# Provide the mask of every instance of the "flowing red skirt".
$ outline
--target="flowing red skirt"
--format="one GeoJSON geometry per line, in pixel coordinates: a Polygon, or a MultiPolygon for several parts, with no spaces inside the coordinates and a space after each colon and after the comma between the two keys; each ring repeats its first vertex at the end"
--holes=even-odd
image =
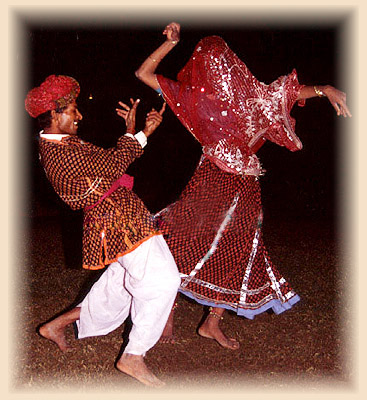
{"type": "Polygon", "coordinates": [[[160,226],[177,264],[181,277],[180,292],[194,299],[201,304],[230,309],[241,315],[251,319],[256,315],[270,309],[278,314],[288,309],[300,299],[271,262],[262,240],[262,214],[261,195],[259,183],[255,176],[242,176],[224,172],[208,160],[204,158],[178,200],[162,211],[159,215],[160,226]]]}

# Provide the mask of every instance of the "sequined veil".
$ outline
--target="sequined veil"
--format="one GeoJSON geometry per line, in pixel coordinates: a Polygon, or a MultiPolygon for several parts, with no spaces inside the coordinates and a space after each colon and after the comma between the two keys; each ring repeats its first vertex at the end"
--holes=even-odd
{"type": "Polygon", "coordinates": [[[177,76],[177,82],[169,80],[159,75],[157,77],[165,99],[182,123],[203,147],[203,153],[225,171],[241,174],[259,175],[260,171],[260,162],[255,154],[265,141],[269,140],[292,151],[300,150],[303,145],[294,132],[295,121],[289,114],[303,85],[299,84],[295,69],[288,75],[280,77],[272,83],[268,85],[257,80],[247,67],[228,46],[223,39],[217,36],[211,36],[203,39],[198,43],[191,58],[177,76]]]}

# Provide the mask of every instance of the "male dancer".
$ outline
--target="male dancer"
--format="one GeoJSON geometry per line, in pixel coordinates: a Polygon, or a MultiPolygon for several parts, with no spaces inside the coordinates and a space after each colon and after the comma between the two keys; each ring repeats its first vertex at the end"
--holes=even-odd
{"type": "Polygon", "coordinates": [[[107,334],[122,324],[130,313],[133,325],[129,337],[129,342],[116,365],[120,371],[128,374],[148,386],[159,387],[164,384],[146,367],[143,356],[159,340],[174,301],[180,281],[175,262],[160,232],[156,230],[150,214],[143,203],[132,190],[132,178],[125,174],[127,167],[142,154],[148,138],[161,123],[165,106],[158,112],[153,109],[147,116],[144,130],[135,135],[135,117],[138,101],[131,99],[132,107],[120,102],[122,109],[117,109],[118,114],[125,119],[128,133],[119,138],[116,147],[106,150],[81,140],[77,135],[78,125],[83,118],[75,103],[80,91],[79,83],[71,77],[51,75],[38,87],[31,90],[26,97],[25,106],[28,113],[39,121],[41,128],[39,145],[40,159],[47,176],[58,195],[73,209],[83,209],[85,213],[83,227],[83,267],[87,269],[100,269],[109,266],[92,288],[81,304],[40,327],[39,334],[55,342],[62,351],[69,350],[65,335],[65,327],[75,321],[78,328],[78,338],[107,334]]]}

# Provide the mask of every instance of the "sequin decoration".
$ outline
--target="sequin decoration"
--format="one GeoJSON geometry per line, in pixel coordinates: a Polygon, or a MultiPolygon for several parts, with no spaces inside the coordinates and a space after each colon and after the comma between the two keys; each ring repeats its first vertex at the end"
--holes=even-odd
{"type": "Polygon", "coordinates": [[[294,152],[303,146],[295,132],[295,121],[290,115],[290,111],[297,100],[298,94],[303,86],[298,83],[297,73],[294,69],[289,75],[282,76],[268,85],[257,80],[245,65],[220,37],[212,36],[201,40],[196,47],[194,54],[178,75],[176,82],[158,75],[158,80],[165,99],[184,125],[202,145],[205,153],[221,168],[228,172],[247,175],[258,175],[262,172],[259,160],[254,155],[267,139],[294,152]],[[177,102],[180,104],[178,112],[177,102]]]}
{"type": "Polygon", "coordinates": [[[263,217],[259,182],[254,176],[229,174],[216,166],[203,156],[193,176],[176,202],[170,205],[156,216],[159,221],[167,243],[176,261],[181,277],[180,292],[200,303],[217,307],[224,307],[250,319],[270,308],[279,313],[288,309],[300,299],[271,261],[263,241],[262,222],[263,217]]]}

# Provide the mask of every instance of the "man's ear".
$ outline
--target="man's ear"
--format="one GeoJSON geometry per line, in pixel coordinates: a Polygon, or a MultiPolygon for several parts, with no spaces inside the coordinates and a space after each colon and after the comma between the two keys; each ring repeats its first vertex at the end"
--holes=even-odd
{"type": "Polygon", "coordinates": [[[57,112],[55,110],[51,110],[51,116],[52,120],[56,120],[57,118],[57,112]]]}
{"type": "Polygon", "coordinates": [[[51,118],[50,125],[50,129],[51,127],[53,131],[54,130],[58,129],[59,123],[59,112],[58,114],[55,110],[51,110],[51,115],[50,113],[51,118]]]}
{"type": "Polygon", "coordinates": [[[51,124],[55,127],[57,127],[59,122],[59,112],[58,114],[55,110],[51,110],[51,124]]]}

